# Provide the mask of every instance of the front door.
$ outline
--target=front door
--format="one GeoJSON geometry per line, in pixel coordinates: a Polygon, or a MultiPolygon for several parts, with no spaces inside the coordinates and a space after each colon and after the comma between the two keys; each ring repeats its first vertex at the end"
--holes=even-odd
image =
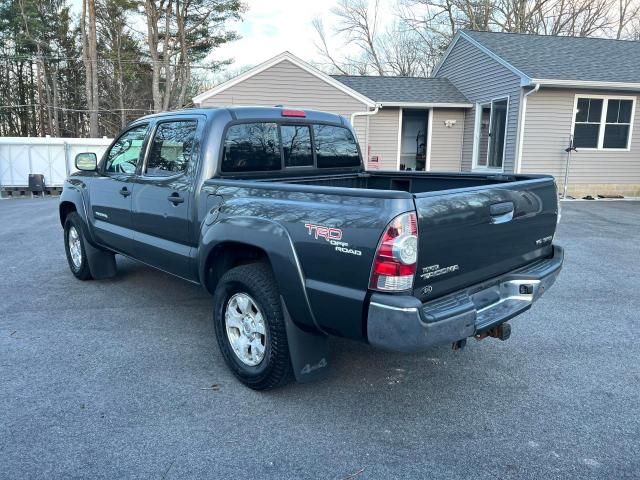
{"type": "Polygon", "coordinates": [[[132,224],[131,209],[135,172],[142,152],[148,125],[137,125],[122,133],[120,137],[115,141],[106,153],[101,168],[101,175],[94,180],[89,190],[90,200],[91,221],[94,227],[94,234],[98,242],[127,255],[132,254],[132,224]]]}
{"type": "Polygon", "coordinates": [[[162,121],[156,124],[151,138],[147,156],[135,178],[135,186],[132,203],[132,219],[134,227],[134,256],[144,262],[181,277],[193,280],[197,278],[195,264],[191,256],[192,250],[196,242],[192,237],[192,198],[194,180],[197,169],[196,154],[196,133],[198,126],[198,119],[181,119],[162,121]]]}
{"type": "Polygon", "coordinates": [[[489,168],[502,168],[503,163],[505,140],[507,117],[507,109],[508,99],[497,100],[492,102],[491,110],[489,134],[488,156],[487,163],[489,168]]]}
{"type": "Polygon", "coordinates": [[[478,105],[476,116],[474,158],[474,168],[502,169],[504,159],[508,109],[508,98],[494,100],[490,103],[482,104],[478,105]]]}
{"type": "Polygon", "coordinates": [[[428,124],[428,110],[420,109],[403,109],[402,114],[400,147],[400,169],[405,170],[424,171],[426,168],[427,138],[428,124]]]}

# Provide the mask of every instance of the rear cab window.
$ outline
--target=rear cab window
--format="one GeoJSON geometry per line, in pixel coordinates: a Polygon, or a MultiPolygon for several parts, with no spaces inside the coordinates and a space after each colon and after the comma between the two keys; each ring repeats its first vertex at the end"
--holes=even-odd
{"type": "Polygon", "coordinates": [[[358,147],[352,132],[347,128],[335,125],[314,123],[249,122],[233,124],[227,128],[222,148],[221,163],[221,172],[226,173],[279,171],[291,169],[298,169],[359,167],[361,165],[358,147]]]}
{"type": "Polygon", "coordinates": [[[313,126],[317,161],[318,168],[328,168],[351,167],[360,166],[360,159],[357,144],[350,130],[337,126],[317,124],[313,126]]]}
{"type": "Polygon", "coordinates": [[[236,124],[228,128],[224,142],[222,158],[222,172],[248,172],[277,170],[281,169],[281,157],[278,124],[262,122],[258,123],[236,124]]]}

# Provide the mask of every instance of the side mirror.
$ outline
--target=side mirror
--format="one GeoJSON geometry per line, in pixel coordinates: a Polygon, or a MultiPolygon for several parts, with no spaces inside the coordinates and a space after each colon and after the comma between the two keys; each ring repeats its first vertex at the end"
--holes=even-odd
{"type": "Polygon", "coordinates": [[[85,171],[95,171],[97,168],[97,157],[95,153],[90,152],[86,152],[77,154],[75,160],[75,165],[78,170],[85,171]]]}

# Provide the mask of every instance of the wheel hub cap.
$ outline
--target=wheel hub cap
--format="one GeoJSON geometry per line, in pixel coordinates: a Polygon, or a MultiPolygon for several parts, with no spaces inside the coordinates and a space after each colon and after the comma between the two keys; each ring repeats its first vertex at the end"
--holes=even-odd
{"type": "Polygon", "coordinates": [[[263,314],[252,297],[245,293],[236,293],[228,301],[225,311],[225,323],[227,336],[234,353],[243,364],[251,366],[256,366],[264,359],[266,342],[266,330],[263,314]]]}
{"type": "Polygon", "coordinates": [[[68,235],[68,243],[70,255],[73,264],[76,269],[78,269],[81,267],[82,259],[82,254],[79,234],[75,227],[70,227],[68,235]]]}

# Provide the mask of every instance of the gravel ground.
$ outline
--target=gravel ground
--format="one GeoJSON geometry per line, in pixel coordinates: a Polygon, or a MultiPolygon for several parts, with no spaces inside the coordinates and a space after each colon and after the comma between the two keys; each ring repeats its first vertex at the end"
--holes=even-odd
{"type": "Polygon", "coordinates": [[[408,478],[613,478],[640,478],[640,202],[565,202],[557,242],[566,248],[565,268],[556,284],[531,311],[514,320],[511,340],[472,342],[459,353],[445,346],[419,355],[394,354],[338,339],[331,341],[332,371],[328,379],[317,384],[293,385],[268,393],[256,393],[236,382],[224,365],[213,337],[209,297],[200,288],[120,257],[118,277],[101,282],[78,282],[67,269],[55,200],[1,200],[0,206],[0,478],[275,478],[279,479],[408,478]]]}

